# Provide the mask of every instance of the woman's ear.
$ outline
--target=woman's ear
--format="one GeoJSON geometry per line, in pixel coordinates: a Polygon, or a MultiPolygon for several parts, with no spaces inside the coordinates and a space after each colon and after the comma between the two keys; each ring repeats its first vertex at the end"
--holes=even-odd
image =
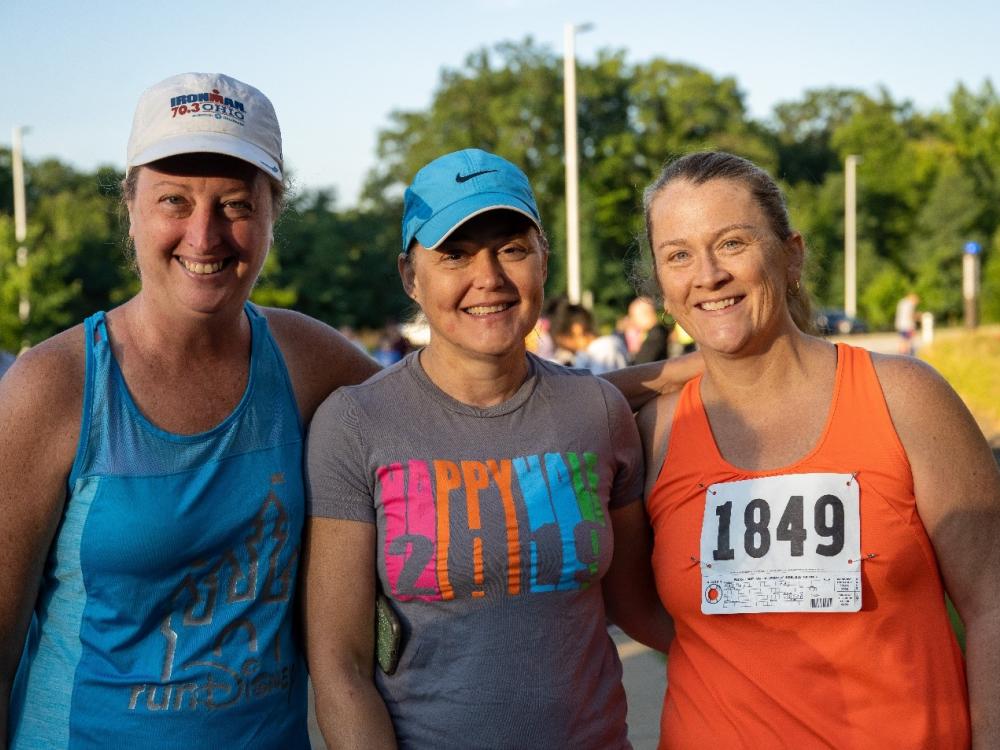
{"type": "Polygon", "coordinates": [[[401,253],[398,257],[397,262],[397,266],[405,294],[416,302],[416,282],[414,268],[414,259],[406,254],[401,253]]]}
{"type": "Polygon", "coordinates": [[[805,250],[803,237],[799,232],[793,231],[785,241],[785,247],[788,259],[788,263],[787,270],[789,283],[801,281],[801,278],[804,266],[804,258],[805,250]]]}

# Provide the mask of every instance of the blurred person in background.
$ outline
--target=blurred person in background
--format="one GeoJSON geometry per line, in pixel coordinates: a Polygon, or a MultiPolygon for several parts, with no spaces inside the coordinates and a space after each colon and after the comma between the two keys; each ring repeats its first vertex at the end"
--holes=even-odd
{"type": "Polygon", "coordinates": [[[666,359],[669,355],[668,346],[670,330],[661,320],[654,302],[649,297],[637,297],[629,304],[627,317],[629,328],[639,334],[635,346],[629,348],[630,360],[631,364],[643,364],[666,359]]]}
{"type": "Polygon", "coordinates": [[[320,725],[331,746],[442,748],[628,748],[620,658],[606,630],[606,614],[634,613],[633,627],[654,643],[667,620],[652,588],[645,518],[641,501],[642,465],[638,434],[626,399],[605,381],[546,361],[526,352],[525,340],[540,314],[549,252],[530,185],[520,169],[498,156],[472,149],[444,155],[419,170],[405,194],[400,272],[405,291],[424,311],[431,330],[430,344],[360,386],[340,390],[320,407],[311,426],[308,451],[309,520],[307,524],[304,587],[306,639],[320,725]],[[382,590],[401,625],[398,662],[374,671],[377,590],[382,590]]]}
{"type": "Polygon", "coordinates": [[[894,326],[900,337],[899,344],[899,353],[911,356],[915,355],[915,335],[918,316],[917,307],[919,303],[919,297],[915,292],[911,291],[898,301],[896,308],[894,326]]]}
{"type": "Polygon", "coordinates": [[[188,73],[170,77],[142,93],[129,138],[123,195],[142,289],[120,307],[97,315],[25,352],[0,382],[0,511],[4,541],[0,548],[0,734],[12,748],[307,748],[306,669],[291,623],[304,507],[302,465],[304,429],[317,405],[335,388],[366,379],[377,366],[333,329],[295,312],[257,307],[247,301],[270,247],[284,192],[281,136],[273,105],[258,89],[223,74],[188,73]]]}
{"type": "Polygon", "coordinates": [[[994,593],[1000,565],[1000,472],[983,437],[960,398],[932,368],[911,358],[881,355],[807,335],[811,319],[802,286],[803,237],[790,227],[783,197],[771,177],[747,160],[720,151],[689,154],[667,165],[644,196],[647,230],[666,309],[697,341],[706,369],[679,392],[662,396],[643,407],[638,419],[646,452],[646,500],[656,539],[652,560],[658,591],[677,628],[668,656],[669,678],[661,722],[661,747],[811,747],[1000,748],[1000,602],[994,593]],[[965,660],[956,641],[944,602],[947,591],[967,629],[965,660]]]}
{"type": "Polygon", "coordinates": [[[628,363],[628,355],[623,336],[616,334],[599,336],[595,328],[592,313],[581,305],[568,303],[559,307],[552,322],[552,335],[558,346],[574,354],[571,366],[588,370],[593,374],[598,375],[626,367],[628,363]]]}

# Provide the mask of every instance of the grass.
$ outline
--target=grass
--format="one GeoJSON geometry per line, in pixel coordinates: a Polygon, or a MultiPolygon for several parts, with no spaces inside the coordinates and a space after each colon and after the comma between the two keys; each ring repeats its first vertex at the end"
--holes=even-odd
{"type": "Polygon", "coordinates": [[[919,356],[937,369],[949,382],[973,413],[987,438],[994,442],[1000,439],[1000,327],[990,326],[974,332],[953,330],[937,338],[933,345],[920,349],[919,356]]]}

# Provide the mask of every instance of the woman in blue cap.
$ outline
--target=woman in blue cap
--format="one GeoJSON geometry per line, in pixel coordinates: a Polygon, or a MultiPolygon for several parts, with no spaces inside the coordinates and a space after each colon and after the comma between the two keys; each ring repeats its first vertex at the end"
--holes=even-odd
{"type": "Polygon", "coordinates": [[[123,190],[142,288],[134,298],[30,349],[0,380],[0,747],[30,750],[41,748],[307,748],[305,667],[291,624],[304,506],[301,465],[304,428],[317,404],[339,385],[363,381],[377,366],[330,327],[290,311],[258,308],[247,301],[270,247],[284,187],[280,130],[271,102],[256,88],[225,75],[192,73],[170,77],[143,93],[135,113],[123,190]]]}
{"type": "Polygon", "coordinates": [[[405,194],[400,272],[406,293],[422,308],[431,329],[431,344],[359,386],[342,389],[319,407],[311,427],[307,457],[307,520],[304,597],[308,651],[320,724],[329,743],[365,747],[468,748],[557,747],[628,748],[620,661],[605,626],[621,596],[641,597],[648,605],[638,635],[665,648],[669,631],[648,579],[630,579],[633,563],[648,554],[641,497],[643,468],[637,431],[625,398],[604,380],[545,361],[525,351],[525,341],[540,313],[549,252],[529,182],[520,169],[498,156],[472,149],[444,155],[419,171],[405,194]],[[378,617],[398,617],[401,636],[396,655],[389,638],[378,639],[380,668],[372,676],[378,587],[391,601],[378,617]],[[623,535],[630,542],[613,549],[613,540],[623,535]]]}

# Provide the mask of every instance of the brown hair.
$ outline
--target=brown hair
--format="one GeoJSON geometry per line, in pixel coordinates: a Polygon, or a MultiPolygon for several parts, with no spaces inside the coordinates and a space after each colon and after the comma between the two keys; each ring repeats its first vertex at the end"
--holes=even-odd
{"type": "MultiPolygon", "coordinates": [[[[714,179],[732,180],[745,186],[767,218],[771,228],[777,238],[784,241],[793,234],[783,193],[768,173],[747,159],[723,151],[702,151],[688,154],[667,163],[655,181],[644,190],[643,203],[647,239],[652,249],[652,228],[651,205],[658,194],[669,184],[677,180],[687,180],[698,186],[714,179]]],[[[799,284],[794,288],[789,286],[787,290],[788,307],[792,318],[798,328],[807,333],[814,331],[811,303],[807,292],[799,284]]]]}

